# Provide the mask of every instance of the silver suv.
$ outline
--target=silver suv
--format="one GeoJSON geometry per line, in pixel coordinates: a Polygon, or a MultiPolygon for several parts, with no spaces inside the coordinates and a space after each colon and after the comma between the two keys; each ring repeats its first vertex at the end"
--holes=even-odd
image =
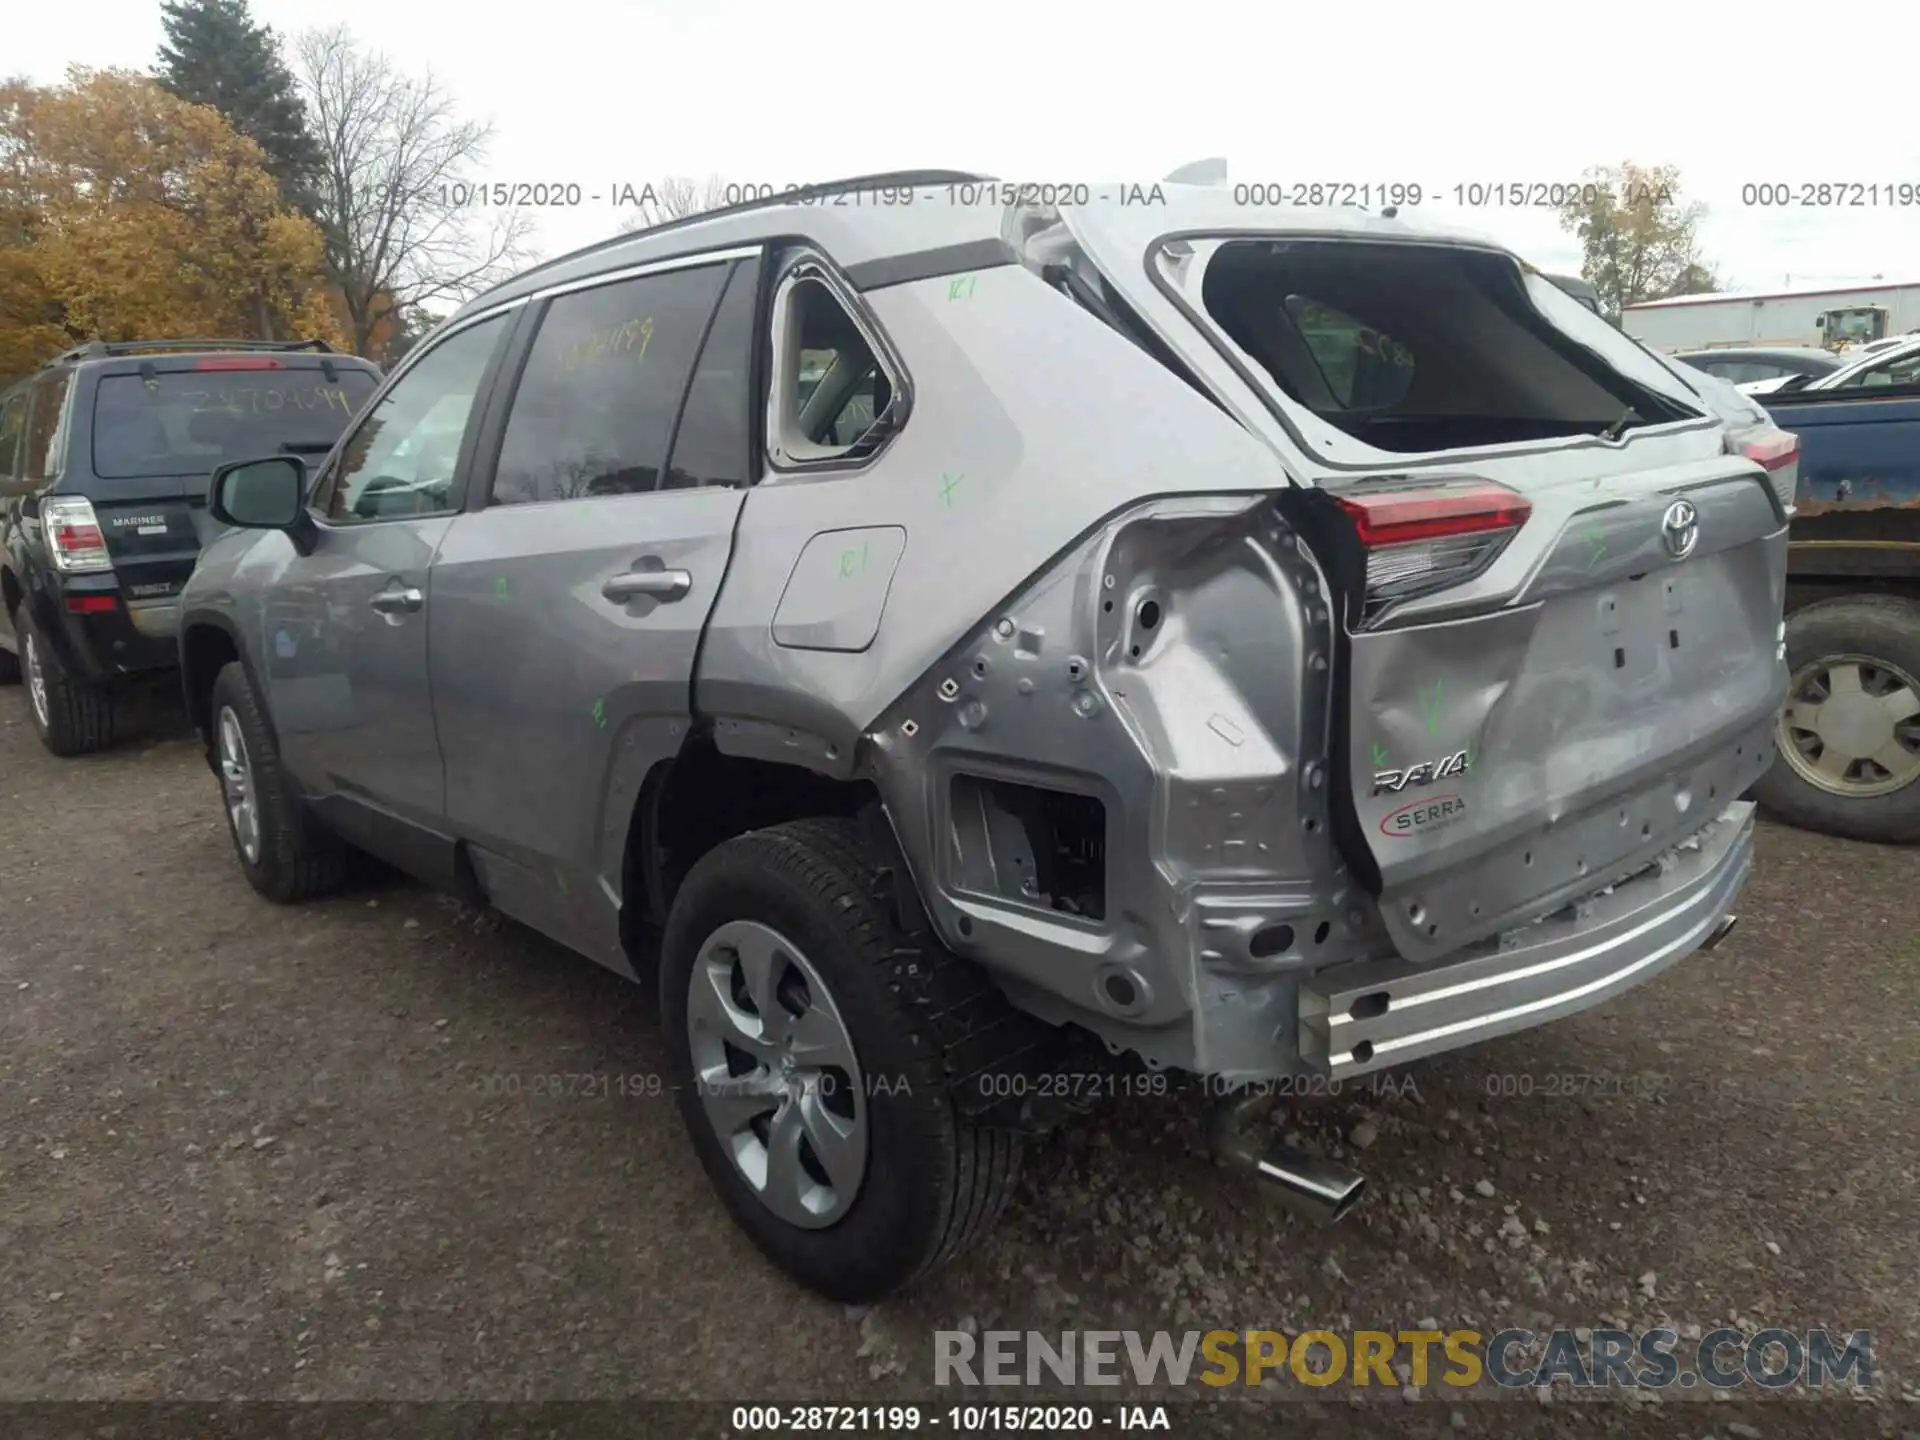
{"type": "Polygon", "coordinates": [[[313,476],[286,455],[223,468],[212,503],[232,532],[207,547],[183,599],[183,671],[244,872],[262,895],[292,902],[336,885],[354,848],[496,908],[660,992],[680,1110],[721,1199],[762,1250],[809,1286],[846,1300],[880,1296],[921,1276],[985,1230],[1005,1203],[1026,1137],[1058,1120],[1093,1056],[1119,1076],[1196,1073],[1230,1098],[1214,1142],[1312,1214],[1336,1216],[1360,1193],[1358,1175],[1249,1137],[1247,1098],[1276,1077],[1352,1077],[1571,1013],[1644,980],[1724,934],[1752,855],[1751,785],[1767,765],[1784,682],[1780,627],[1794,442],[1728,389],[1689,381],[1503,250],[1367,212],[1249,211],[1218,188],[1165,184],[1059,198],[958,174],[870,177],[629,235],[537,267],[469,304],[411,354],[313,476]]]}

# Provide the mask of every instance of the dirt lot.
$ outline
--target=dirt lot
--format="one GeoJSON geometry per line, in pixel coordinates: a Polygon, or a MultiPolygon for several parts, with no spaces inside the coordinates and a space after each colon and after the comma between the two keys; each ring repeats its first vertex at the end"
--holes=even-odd
{"type": "MultiPolygon", "coordinates": [[[[1920,1380],[1920,959],[1912,855],[1767,828],[1739,930],[1722,946],[1600,1011],[1432,1065],[1394,1086],[1298,1106],[1283,1123],[1364,1163],[1375,1191],[1339,1228],[1314,1232],[1200,1156],[1197,1096],[1121,1101],[1046,1147],[995,1241],[910,1299],[860,1313],[813,1299],[768,1270],[714,1204],[656,1076],[664,1056],[647,996],[530,934],[400,883],[286,911],[255,898],[234,866],[209,774],[183,735],[81,762],[55,762],[34,743],[19,691],[0,692],[0,1082],[0,1399],[854,1398],[932,1394],[932,1329],[1173,1328],[1644,1325],[1874,1329],[1879,1398],[1836,1405],[1895,1434],[1920,1427],[1902,1392],[1920,1380]],[[602,1077],[567,1096],[532,1093],[547,1075],[602,1077]]],[[[1412,1401],[1436,1434],[1482,1406],[1432,1394],[1412,1401]]],[[[1374,1389],[1367,1406],[1405,1407],[1409,1397],[1374,1389]]],[[[1360,1398],[1341,1388],[1312,1396],[1340,1409],[1360,1398]]]]}

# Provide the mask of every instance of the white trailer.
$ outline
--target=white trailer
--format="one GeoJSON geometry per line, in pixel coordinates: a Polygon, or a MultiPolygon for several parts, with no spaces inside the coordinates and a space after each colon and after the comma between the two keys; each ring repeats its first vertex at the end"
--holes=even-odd
{"type": "Polygon", "coordinates": [[[1668,353],[1726,346],[1842,348],[1920,329],[1920,282],[1787,292],[1750,292],[1686,296],[1625,306],[1622,312],[1622,330],[1651,347],[1668,353]]]}

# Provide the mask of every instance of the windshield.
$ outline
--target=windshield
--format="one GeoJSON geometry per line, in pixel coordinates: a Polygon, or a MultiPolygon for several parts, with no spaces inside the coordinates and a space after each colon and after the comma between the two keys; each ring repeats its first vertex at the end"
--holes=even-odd
{"type": "Polygon", "coordinates": [[[148,377],[129,375],[103,377],[96,392],[93,423],[94,471],[103,478],[130,478],[209,473],[223,463],[275,453],[289,445],[310,453],[330,447],[374,390],[377,378],[360,368],[340,368],[331,383],[318,368],[218,372],[172,371],[148,377]]]}

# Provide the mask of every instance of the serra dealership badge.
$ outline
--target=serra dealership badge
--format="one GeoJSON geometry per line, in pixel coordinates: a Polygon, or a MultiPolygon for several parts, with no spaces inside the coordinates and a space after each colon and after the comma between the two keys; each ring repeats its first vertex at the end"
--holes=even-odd
{"type": "Polygon", "coordinates": [[[1456,792],[1422,797],[1391,810],[1379,820],[1379,833],[1390,838],[1407,838],[1426,834],[1445,827],[1466,814],[1465,802],[1456,792]]]}

